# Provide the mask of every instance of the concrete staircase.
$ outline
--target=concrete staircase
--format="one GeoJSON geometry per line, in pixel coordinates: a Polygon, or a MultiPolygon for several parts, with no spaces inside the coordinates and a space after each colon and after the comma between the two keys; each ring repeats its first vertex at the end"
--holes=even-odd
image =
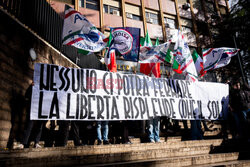
{"type": "Polygon", "coordinates": [[[75,147],[69,142],[68,146],[66,147],[40,148],[42,149],[29,148],[22,150],[5,150],[0,151],[0,166],[76,166],[165,166],[223,166],[250,166],[250,146],[244,144],[231,141],[224,143],[222,139],[214,139],[194,141],[181,141],[181,137],[160,138],[164,141],[160,143],[140,143],[140,139],[136,138],[132,139],[133,144],[96,145],[75,147]],[[239,160],[239,156],[244,157],[245,160],[239,160]]]}

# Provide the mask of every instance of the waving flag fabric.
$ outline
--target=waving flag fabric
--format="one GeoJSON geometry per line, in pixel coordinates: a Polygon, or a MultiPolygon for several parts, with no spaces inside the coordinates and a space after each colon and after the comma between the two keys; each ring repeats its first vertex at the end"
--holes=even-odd
{"type": "MultiPolygon", "coordinates": [[[[140,72],[145,74],[146,75],[150,75],[152,73],[156,78],[160,78],[161,77],[160,70],[160,63],[140,63],[140,72]]],[[[148,34],[148,33],[147,31],[145,38],[140,41],[144,41],[143,44],[144,46],[151,47],[153,46],[150,38],[148,34]]],[[[156,42],[156,45],[160,43],[158,42],[160,41],[156,42]]]]}
{"type": "Polygon", "coordinates": [[[144,42],[142,46],[149,46],[149,47],[153,46],[153,45],[149,36],[149,35],[147,30],[146,35],[144,39],[144,42]]]}
{"type": "Polygon", "coordinates": [[[139,63],[157,63],[164,62],[165,60],[166,55],[171,41],[164,43],[157,46],[150,46],[152,47],[146,46],[142,46],[140,50],[139,63]]]}
{"type": "Polygon", "coordinates": [[[223,47],[221,48],[211,48],[203,50],[203,56],[204,66],[204,70],[210,70],[219,68],[225,66],[230,63],[231,57],[235,55],[236,55],[239,50],[240,49],[233,48],[229,48],[223,47]]]}
{"type": "Polygon", "coordinates": [[[146,75],[151,75],[151,72],[156,78],[160,78],[161,77],[160,70],[160,63],[142,63],[144,64],[140,64],[140,72],[146,75]]]}
{"type": "Polygon", "coordinates": [[[176,60],[175,60],[173,52],[169,49],[168,49],[165,59],[165,61],[171,64],[172,64],[172,70],[176,72],[177,73],[181,74],[183,72],[180,70],[180,66],[176,60]]]}
{"type": "Polygon", "coordinates": [[[112,50],[109,50],[107,54],[105,59],[105,63],[107,66],[110,72],[117,72],[116,56],[115,51],[116,53],[115,49],[110,49],[112,50]]]}
{"type": "Polygon", "coordinates": [[[105,37],[98,29],[83,16],[72,8],[66,5],[65,6],[65,14],[64,19],[63,34],[62,36],[64,45],[70,45],[83,50],[91,52],[98,52],[105,48],[106,44],[103,40],[105,37]]]}
{"type": "Polygon", "coordinates": [[[112,38],[112,32],[110,32],[109,39],[107,43],[107,46],[105,55],[104,59],[105,63],[109,70],[109,71],[113,72],[117,72],[116,56],[116,50],[113,48],[114,49],[110,48],[110,47],[112,40],[113,36],[112,38]]]}
{"type": "Polygon", "coordinates": [[[197,50],[194,50],[192,55],[193,59],[196,69],[197,73],[199,77],[203,77],[206,73],[206,71],[204,71],[204,68],[203,61],[196,51],[197,50]]]}
{"type": "Polygon", "coordinates": [[[159,38],[157,37],[155,44],[155,46],[158,46],[159,44],[159,38]]]}
{"type": "Polygon", "coordinates": [[[192,56],[190,52],[190,50],[186,42],[185,42],[183,34],[182,34],[180,30],[178,33],[178,37],[176,42],[174,50],[175,50],[174,56],[175,54],[175,59],[178,63],[180,66],[180,70],[184,72],[185,72],[186,78],[186,80],[195,81],[197,80],[197,73],[194,64],[192,56]]]}
{"type": "Polygon", "coordinates": [[[140,47],[140,28],[128,27],[119,27],[115,28],[111,28],[112,35],[113,37],[110,46],[110,48],[114,48],[115,49],[122,55],[125,60],[129,61],[133,61],[137,62],[138,60],[139,53],[140,47]]]}
{"type": "MultiPolygon", "coordinates": [[[[156,63],[153,69],[152,68],[152,72],[156,78],[160,78],[161,77],[161,73],[160,70],[161,72],[160,67],[160,63],[156,63]]],[[[155,43],[155,46],[158,46],[159,45],[159,41],[158,36],[155,43]]]]}

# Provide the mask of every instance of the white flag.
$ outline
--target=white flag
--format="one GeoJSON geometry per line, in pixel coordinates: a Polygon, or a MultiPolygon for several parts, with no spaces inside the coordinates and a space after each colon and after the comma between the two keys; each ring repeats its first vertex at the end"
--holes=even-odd
{"type": "Polygon", "coordinates": [[[165,60],[166,55],[171,42],[172,41],[170,41],[163,44],[161,44],[157,46],[142,46],[140,49],[139,63],[157,63],[164,62],[165,60]]]}
{"type": "Polygon", "coordinates": [[[224,47],[220,48],[211,48],[203,50],[203,54],[204,70],[210,70],[219,68],[225,66],[230,63],[231,57],[235,55],[236,55],[239,50],[240,49],[233,48],[229,48],[224,47]]]}
{"type": "Polygon", "coordinates": [[[98,52],[105,48],[106,44],[103,40],[105,37],[98,29],[83,16],[72,8],[66,5],[65,6],[65,14],[64,19],[63,34],[62,36],[64,45],[71,45],[77,48],[91,52],[98,52]]]}
{"type": "Polygon", "coordinates": [[[175,59],[178,63],[180,66],[180,70],[183,71],[186,76],[186,80],[195,81],[196,81],[198,76],[197,75],[196,69],[194,64],[192,56],[190,52],[190,50],[186,42],[185,42],[183,34],[182,34],[180,30],[178,33],[178,37],[174,48],[175,51],[174,52],[175,59]]]}

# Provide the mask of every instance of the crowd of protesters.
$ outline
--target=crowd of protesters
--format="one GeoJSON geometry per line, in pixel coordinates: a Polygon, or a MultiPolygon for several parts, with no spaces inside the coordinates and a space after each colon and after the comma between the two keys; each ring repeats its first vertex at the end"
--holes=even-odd
{"type": "MultiPolygon", "coordinates": [[[[36,121],[30,120],[29,115],[32,90],[32,83],[27,90],[25,96],[27,104],[27,115],[25,127],[22,139],[19,144],[14,148],[21,149],[29,147],[31,138],[31,132],[33,133],[34,147],[38,149],[42,147],[38,144],[43,133],[43,139],[45,143],[44,147],[57,147],[61,146],[63,147],[67,145],[69,139],[73,140],[75,146],[90,145],[96,144],[99,145],[103,144],[106,145],[112,143],[117,143],[132,144],[129,137],[130,136],[136,133],[142,135],[147,133],[145,142],[149,142],[153,143],[157,142],[161,142],[160,137],[160,132],[174,133],[175,131],[180,130],[179,123],[180,121],[170,119],[166,117],[158,117],[145,121],[91,121],[55,121],[51,120],[47,121],[36,121]]],[[[224,109],[228,109],[228,121],[221,121],[222,127],[222,133],[227,136],[227,131],[231,131],[233,139],[245,139],[249,141],[250,121],[250,91],[248,85],[244,84],[242,87],[239,82],[228,83],[230,87],[229,100],[229,106],[224,109]]],[[[188,130],[187,120],[183,120],[184,130],[187,139],[198,140],[203,139],[203,133],[210,130],[207,126],[206,121],[196,120],[190,120],[191,128],[188,130]]]]}

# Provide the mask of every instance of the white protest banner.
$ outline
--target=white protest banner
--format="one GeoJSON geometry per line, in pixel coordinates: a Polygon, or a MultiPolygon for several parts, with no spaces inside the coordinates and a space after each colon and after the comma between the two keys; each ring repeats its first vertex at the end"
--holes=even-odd
{"type": "Polygon", "coordinates": [[[112,72],[90,69],[67,68],[55,65],[45,64],[35,64],[34,75],[34,83],[32,95],[31,110],[30,118],[33,120],[120,120],[144,120],[158,116],[166,116],[175,119],[191,120],[194,119],[204,119],[215,120],[223,118],[226,114],[227,109],[229,89],[227,84],[203,82],[197,82],[193,83],[183,80],[177,80],[158,78],[153,78],[146,76],[131,74],[112,73],[112,72]]]}

